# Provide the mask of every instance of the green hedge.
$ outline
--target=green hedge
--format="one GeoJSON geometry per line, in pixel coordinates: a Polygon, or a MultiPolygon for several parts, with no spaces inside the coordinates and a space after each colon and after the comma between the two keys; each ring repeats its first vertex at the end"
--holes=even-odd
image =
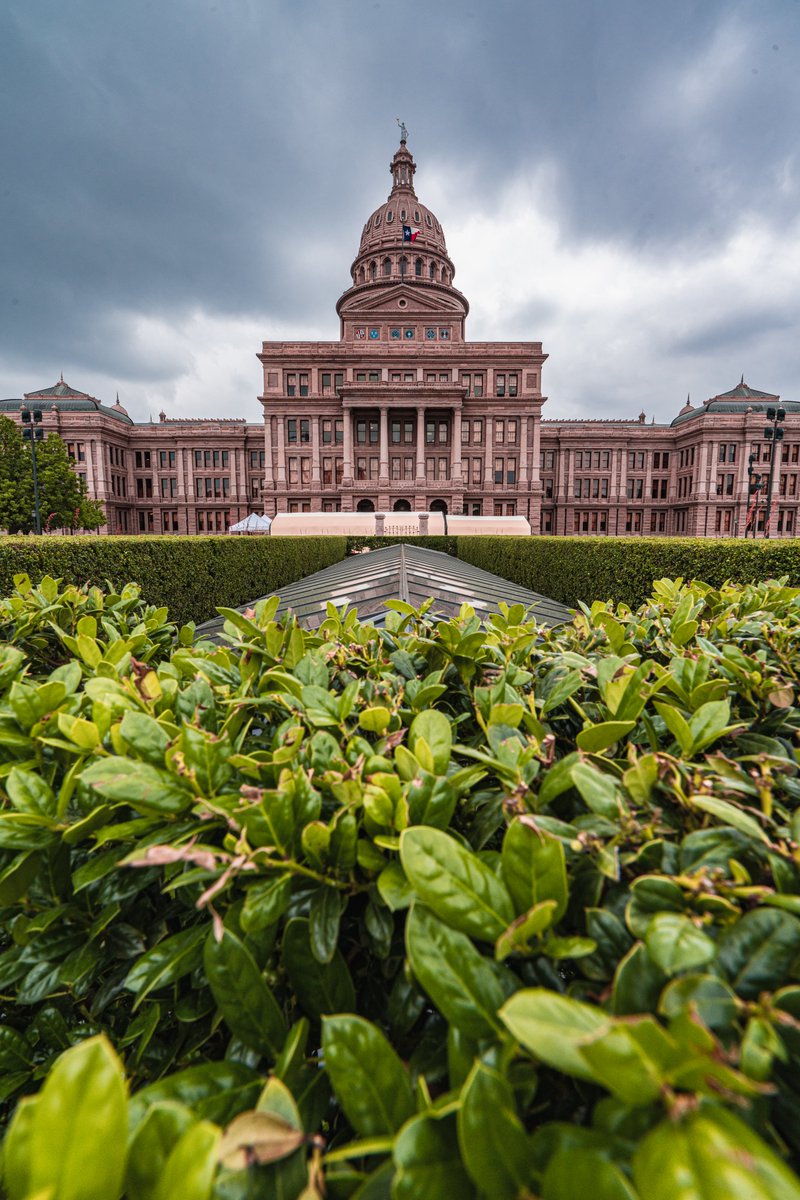
{"type": "Polygon", "coordinates": [[[793,584],[800,581],[800,539],[783,540],[550,537],[515,538],[507,537],[459,537],[458,556],[464,560],[570,606],[600,598],[636,607],[649,596],[653,581],[664,577],[702,580],[717,587],[727,580],[742,583],[787,576],[793,584]]]}
{"type": "Polygon", "coordinates": [[[171,618],[180,624],[192,620],[200,622],[215,616],[217,606],[238,606],[341,560],[347,551],[345,537],[292,538],[228,537],[87,537],[8,537],[0,538],[0,594],[7,595],[13,590],[13,576],[24,571],[36,582],[46,574],[74,584],[104,584],[107,580],[119,587],[130,581],[140,584],[143,598],[151,604],[168,606],[171,618]]]}

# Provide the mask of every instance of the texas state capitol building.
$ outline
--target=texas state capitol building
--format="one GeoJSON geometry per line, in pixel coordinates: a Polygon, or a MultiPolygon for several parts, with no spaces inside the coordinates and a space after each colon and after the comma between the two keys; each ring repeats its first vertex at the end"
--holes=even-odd
{"type": "MultiPolygon", "coordinates": [[[[391,192],[363,227],[349,286],[338,301],[339,339],[331,342],[264,342],[259,356],[263,369],[263,425],[235,419],[170,419],[162,411],[158,423],[133,423],[122,404],[106,405],[62,381],[23,398],[29,408],[42,408],[44,430],[59,432],[93,496],[105,504],[108,533],[220,533],[250,512],[422,511],[527,517],[534,534],[742,536],[748,512],[747,456],[756,454],[754,468],[766,478],[770,445],[763,439],[767,412],[780,398],[741,383],[694,409],[688,402],[669,425],[648,424],[643,413],[633,420],[543,420],[542,369],[547,357],[540,342],[469,342],[465,335],[468,301],[454,284],[455,271],[438,218],[416,197],[415,168],[403,127],[400,145],[391,162],[391,192]]],[[[771,536],[796,534],[800,471],[800,402],[786,402],[785,438],[774,474],[771,536]]],[[[0,401],[0,411],[18,418],[22,400],[0,401]]],[[[757,517],[763,532],[764,504],[757,517]]]]}

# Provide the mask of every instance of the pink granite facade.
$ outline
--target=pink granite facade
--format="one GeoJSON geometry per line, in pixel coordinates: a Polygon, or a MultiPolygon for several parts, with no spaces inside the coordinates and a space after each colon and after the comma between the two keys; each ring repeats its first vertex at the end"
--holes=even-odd
{"type": "MultiPolygon", "coordinates": [[[[741,384],[695,408],[687,403],[670,425],[648,424],[643,414],[636,420],[543,420],[542,370],[547,357],[540,342],[470,342],[466,336],[467,300],[454,284],[455,271],[439,220],[415,195],[415,164],[404,137],[390,165],[392,191],[363,227],[349,286],[337,303],[339,339],[331,342],[264,342],[261,349],[263,425],[232,419],[171,420],[162,413],[158,423],[134,424],[118,401],[110,407],[64,383],[24,396],[25,405],[42,408],[44,429],[61,434],[91,494],[105,505],[109,533],[221,533],[249,512],[437,511],[474,516],[524,516],[534,534],[576,535],[743,536],[748,522],[764,535],[770,443],[764,438],[768,411],[781,406],[786,415],[780,461],[775,463],[769,535],[795,536],[800,492],[800,405],[741,384]],[[750,455],[763,483],[755,513],[748,489],[750,455]]],[[[23,400],[6,400],[0,410],[17,417],[23,400]]]]}

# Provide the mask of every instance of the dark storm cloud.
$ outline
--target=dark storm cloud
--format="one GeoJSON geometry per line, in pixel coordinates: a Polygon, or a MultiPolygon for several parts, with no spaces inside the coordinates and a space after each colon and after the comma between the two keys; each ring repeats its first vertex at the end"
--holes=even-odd
{"type": "MultiPolygon", "coordinates": [[[[345,286],[363,220],[389,191],[388,162],[396,142],[395,114],[409,124],[423,198],[426,167],[460,182],[451,207],[492,210],[512,177],[546,163],[555,166],[550,204],[565,243],[604,241],[662,251],[722,242],[747,211],[778,227],[797,209],[797,169],[792,162],[799,106],[797,3],[675,0],[669,5],[613,0],[501,0],[463,5],[455,0],[412,0],[401,7],[367,0],[189,0],[113,5],[96,0],[7,0],[0,14],[0,239],[0,368],[29,375],[37,387],[62,363],[136,382],[173,381],[183,368],[178,350],[145,353],[129,331],[139,316],[178,324],[195,311],[316,328],[335,337],[334,299],[345,286]]],[[[694,354],[704,343],[699,333],[675,349],[694,354]]],[[[447,197],[439,215],[447,226],[447,197]]]]}

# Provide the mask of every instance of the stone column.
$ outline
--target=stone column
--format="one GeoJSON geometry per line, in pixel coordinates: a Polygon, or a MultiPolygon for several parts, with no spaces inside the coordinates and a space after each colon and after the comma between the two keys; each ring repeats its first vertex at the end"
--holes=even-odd
{"type": "Polygon", "coordinates": [[[272,420],[271,415],[266,415],[264,427],[265,431],[265,455],[264,478],[264,491],[271,490],[274,482],[274,474],[272,456],[273,451],[272,442],[272,420]]]}
{"type": "Polygon", "coordinates": [[[312,487],[316,485],[317,491],[320,485],[321,475],[319,425],[319,418],[316,414],[311,416],[311,444],[312,452],[311,479],[312,487]]]}
{"type": "Polygon", "coordinates": [[[462,409],[460,405],[453,407],[453,425],[451,471],[451,480],[459,484],[463,482],[462,455],[462,432],[461,427],[462,409]]]}
{"type": "Polygon", "coordinates": [[[277,471],[276,473],[277,483],[285,487],[286,481],[286,463],[285,440],[285,419],[283,415],[277,416],[277,471]]]}
{"type": "Polygon", "coordinates": [[[380,453],[379,476],[379,486],[386,487],[389,485],[389,454],[388,431],[388,415],[387,408],[383,406],[379,409],[380,429],[380,453]]]}
{"type": "Polygon", "coordinates": [[[352,408],[345,404],[343,408],[343,486],[353,486],[353,455],[352,432],[352,408]]]}
{"type": "Polygon", "coordinates": [[[494,472],[493,461],[494,439],[494,422],[492,416],[487,416],[485,420],[484,472],[484,489],[494,490],[494,472]]]}
{"type": "Polygon", "coordinates": [[[416,453],[416,481],[418,485],[425,483],[425,405],[417,405],[416,410],[417,430],[416,453]]]}

